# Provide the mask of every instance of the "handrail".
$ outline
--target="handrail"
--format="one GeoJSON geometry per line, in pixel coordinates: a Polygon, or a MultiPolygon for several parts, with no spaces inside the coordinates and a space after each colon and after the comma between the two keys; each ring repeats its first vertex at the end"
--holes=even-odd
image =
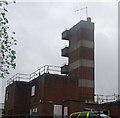
{"type": "Polygon", "coordinates": [[[42,67],[34,72],[30,74],[30,80],[34,79],[39,76],[45,73],[59,74],[60,74],[61,70],[60,72],[60,67],[58,66],[46,65],[42,67]]]}
{"type": "Polygon", "coordinates": [[[16,74],[8,80],[7,81],[8,86],[10,84],[11,84],[16,81],[29,81],[30,80],[30,76],[28,74],[24,74],[18,73],[16,74]]]}
{"type": "Polygon", "coordinates": [[[61,74],[61,70],[59,69],[62,69],[58,66],[46,65],[42,67],[32,73],[28,75],[29,74],[24,74],[18,73],[16,74],[8,80],[7,81],[7,85],[11,84],[15,81],[27,81],[28,82],[32,80],[45,73],[60,74],[61,74]]]}
{"type": "Polygon", "coordinates": [[[96,95],[94,96],[95,100],[95,102],[99,103],[100,104],[111,102],[116,102],[114,101],[120,100],[120,95],[113,94],[115,95],[96,95]]]}

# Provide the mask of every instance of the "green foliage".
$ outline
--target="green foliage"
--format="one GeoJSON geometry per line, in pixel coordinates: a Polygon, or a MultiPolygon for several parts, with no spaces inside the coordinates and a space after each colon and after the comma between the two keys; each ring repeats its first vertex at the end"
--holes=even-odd
{"type": "Polygon", "coordinates": [[[9,34],[8,19],[6,17],[6,13],[8,12],[6,8],[7,4],[8,6],[9,4],[6,0],[2,0],[2,1],[0,0],[0,73],[0,77],[4,77],[7,74],[9,74],[9,68],[15,68],[16,66],[15,60],[16,58],[16,53],[14,49],[13,48],[14,45],[16,45],[16,41],[13,36],[15,33],[16,32],[12,32],[10,36],[9,34]]]}

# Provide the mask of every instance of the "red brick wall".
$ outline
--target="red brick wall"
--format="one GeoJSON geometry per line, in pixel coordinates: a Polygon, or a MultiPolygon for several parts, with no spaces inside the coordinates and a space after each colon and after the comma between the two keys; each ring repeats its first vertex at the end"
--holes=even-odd
{"type": "Polygon", "coordinates": [[[89,40],[91,41],[94,41],[94,28],[93,30],[85,28],[82,28],[81,33],[81,37],[79,38],[89,40]]]}
{"type": "Polygon", "coordinates": [[[118,102],[114,103],[103,104],[101,107],[109,110],[110,112],[110,116],[113,118],[120,118],[120,103],[116,103],[118,102]]]}
{"type": "Polygon", "coordinates": [[[70,64],[80,59],[85,59],[94,60],[94,49],[91,48],[81,47],[77,49],[69,54],[69,64],[70,64]]]}
{"type": "Polygon", "coordinates": [[[69,75],[74,77],[74,79],[81,79],[81,78],[89,80],[94,80],[94,68],[84,67],[80,67],[76,69],[75,69],[72,71],[71,71],[69,75]]]}
{"type": "Polygon", "coordinates": [[[6,94],[8,90],[8,100],[6,100],[6,95],[5,98],[5,109],[7,114],[12,114],[14,110],[14,106],[15,96],[14,98],[15,94],[15,83],[11,85],[9,85],[6,89],[6,94]]]}
{"type": "MultiPolygon", "coordinates": [[[[50,115],[53,113],[53,108],[54,104],[63,104],[63,101],[68,100],[80,100],[84,97],[88,99],[86,100],[93,100],[93,95],[94,89],[92,88],[84,88],[78,87],[78,80],[73,78],[61,76],[60,75],[56,75],[44,74],[45,75],[41,78],[39,78],[31,82],[30,85],[33,85],[33,82],[36,87],[36,92],[35,96],[31,97],[31,101],[30,105],[35,108],[36,107],[38,108],[38,112],[39,114],[50,115]],[[39,83],[44,83],[44,86],[43,86],[39,83]],[[41,98],[41,103],[40,101],[41,98]],[[82,93],[83,91],[84,93],[82,93]],[[41,97],[41,93],[42,95],[41,97]],[[83,96],[81,95],[83,94],[83,96]]],[[[73,109],[75,108],[73,107],[72,107],[73,109]]]]}
{"type": "Polygon", "coordinates": [[[14,82],[13,84],[9,85],[6,89],[6,91],[8,91],[8,99],[9,100],[5,101],[5,106],[6,114],[12,115],[13,114],[25,114],[29,112],[29,83],[23,82],[14,82]]]}
{"type": "Polygon", "coordinates": [[[70,77],[66,78],[65,78],[61,76],[48,75],[50,76],[46,76],[45,79],[45,85],[44,94],[45,92],[44,98],[47,98],[49,100],[60,101],[68,99],[79,99],[79,90],[77,80],[69,78],[70,77]]]}

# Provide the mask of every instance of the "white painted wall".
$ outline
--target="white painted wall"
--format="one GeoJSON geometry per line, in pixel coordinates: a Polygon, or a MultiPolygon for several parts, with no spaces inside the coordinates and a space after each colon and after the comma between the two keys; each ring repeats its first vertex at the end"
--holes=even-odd
{"type": "Polygon", "coordinates": [[[118,3],[118,93],[120,96],[120,0],[118,3]]]}

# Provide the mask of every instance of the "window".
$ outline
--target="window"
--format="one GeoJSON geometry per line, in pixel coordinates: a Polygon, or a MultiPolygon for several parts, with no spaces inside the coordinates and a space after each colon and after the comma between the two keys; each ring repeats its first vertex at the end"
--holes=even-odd
{"type": "Polygon", "coordinates": [[[35,112],[37,113],[37,108],[35,108],[35,112]]]}
{"type": "Polygon", "coordinates": [[[30,109],[30,116],[32,113],[32,109],[30,109]]]}
{"type": "Polygon", "coordinates": [[[34,96],[35,94],[35,85],[31,87],[31,96],[34,96]]]}
{"type": "Polygon", "coordinates": [[[30,115],[37,113],[38,110],[36,106],[35,108],[31,108],[30,111],[30,115]]]}
{"type": "Polygon", "coordinates": [[[8,99],[9,94],[7,90],[6,92],[6,102],[8,99]]]}
{"type": "Polygon", "coordinates": [[[66,107],[68,106],[64,107],[64,117],[68,116],[68,107],[66,107]]]}
{"type": "Polygon", "coordinates": [[[34,107],[32,110],[33,114],[35,111],[34,107]]]}

